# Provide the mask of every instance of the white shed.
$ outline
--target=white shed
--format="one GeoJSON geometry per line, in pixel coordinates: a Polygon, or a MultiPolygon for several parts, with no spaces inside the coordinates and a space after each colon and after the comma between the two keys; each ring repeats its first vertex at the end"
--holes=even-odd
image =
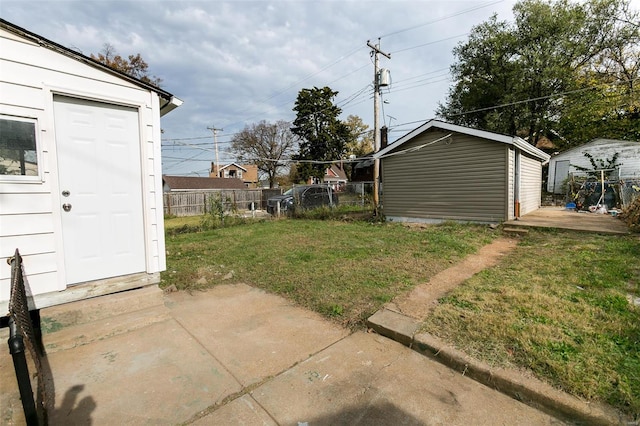
{"type": "Polygon", "coordinates": [[[160,117],[183,103],[163,90],[111,69],[83,55],[0,19],[0,308],[6,313],[10,290],[10,268],[6,262],[18,248],[22,256],[28,294],[32,295],[33,307],[40,308],[158,283],[166,264],[163,226],[160,117]]]}
{"type": "Polygon", "coordinates": [[[576,166],[591,169],[594,167],[584,153],[590,154],[594,159],[606,162],[614,157],[616,152],[618,153],[617,164],[619,164],[617,175],[623,179],[640,179],[640,142],[605,139],[595,139],[595,140],[571,149],[565,151],[551,158],[549,162],[549,171],[547,185],[547,192],[559,194],[565,193],[564,184],[570,173],[580,171],[576,166]]]}

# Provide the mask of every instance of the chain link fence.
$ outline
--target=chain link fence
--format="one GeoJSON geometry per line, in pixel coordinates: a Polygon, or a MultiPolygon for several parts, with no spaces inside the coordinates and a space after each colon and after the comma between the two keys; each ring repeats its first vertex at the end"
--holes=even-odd
{"type": "Polygon", "coordinates": [[[9,321],[10,337],[8,342],[14,365],[17,381],[27,425],[44,425],[48,424],[47,411],[48,407],[53,401],[53,396],[48,388],[52,387],[52,381],[41,338],[39,311],[29,311],[22,260],[18,248],[14,256],[7,260],[11,267],[11,287],[9,305],[9,321]],[[29,365],[33,366],[35,370],[33,378],[36,382],[36,398],[33,393],[32,378],[29,372],[29,365]]]}
{"type": "MultiPolygon", "coordinates": [[[[164,216],[197,216],[211,213],[211,208],[222,209],[227,214],[235,214],[254,211],[267,210],[267,202],[269,198],[280,195],[291,187],[270,189],[222,190],[198,191],[182,191],[165,193],[163,197],[164,216]]],[[[373,210],[373,182],[368,180],[363,182],[352,182],[329,184],[338,198],[338,208],[353,209],[367,211],[373,210]]]]}
{"type": "Polygon", "coordinates": [[[626,178],[621,178],[614,176],[603,180],[585,173],[571,173],[567,181],[566,186],[567,191],[566,196],[567,202],[574,202],[579,209],[587,209],[591,206],[604,205],[609,209],[618,208],[623,209],[631,205],[640,195],[640,178],[636,177],[626,178]]]}

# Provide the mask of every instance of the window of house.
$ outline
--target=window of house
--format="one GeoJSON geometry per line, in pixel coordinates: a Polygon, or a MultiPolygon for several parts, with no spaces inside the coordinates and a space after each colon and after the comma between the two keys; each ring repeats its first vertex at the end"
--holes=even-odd
{"type": "Polygon", "coordinates": [[[0,178],[14,177],[18,180],[28,176],[35,177],[39,176],[39,172],[38,155],[36,143],[36,120],[33,119],[0,115],[0,178]]]}
{"type": "Polygon", "coordinates": [[[238,172],[238,178],[241,179],[242,179],[242,172],[240,169],[238,172]]]}

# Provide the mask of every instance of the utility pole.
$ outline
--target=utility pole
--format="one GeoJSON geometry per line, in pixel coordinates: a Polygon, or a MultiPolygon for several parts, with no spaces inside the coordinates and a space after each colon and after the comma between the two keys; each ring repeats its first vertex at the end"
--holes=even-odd
{"type": "Polygon", "coordinates": [[[216,177],[221,177],[219,174],[219,158],[218,153],[217,132],[219,131],[223,131],[223,129],[221,129],[213,127],[207,127],[207,129],[212,131],[213,132],[213,136],[215,153],[215,161],[216,177]]]}
{"type": "MultiPolygon", "coordinates": [[[[374,152],[377,153],[380,149],[380,132],[379,115],[380,103],[379,58],[379,54],[381,54],[390,60],[391,55],[380,50],[380,39],[378,39],[378,44],[374,45],[367,41],[367,46],[372,49],[371,55],[374,56],[374,152]]],[[[373,197],[374,203],[374,210],[377,216],[379,203],[379,179],[380,165],[379,160],[377,157],[374,161],[374,169],[373,173],[374,185],[373,197]]]]}

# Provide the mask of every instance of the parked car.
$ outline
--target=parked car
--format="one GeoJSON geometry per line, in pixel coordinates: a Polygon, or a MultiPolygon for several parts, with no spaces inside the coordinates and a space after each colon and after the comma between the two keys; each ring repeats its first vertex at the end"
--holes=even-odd
{"type": "Polygon", "coordinates": [[[290,214],[299,209],[312,209],[324,206],[328,206],[333,207],[338,205],[338,197],[331,187],[323,185],[299,185],[288,190],[281,195],[271,197],[267,201],[267,212],[275,215],[278,211],[278,204],[280,204],[280,212],[290,214]]]}

